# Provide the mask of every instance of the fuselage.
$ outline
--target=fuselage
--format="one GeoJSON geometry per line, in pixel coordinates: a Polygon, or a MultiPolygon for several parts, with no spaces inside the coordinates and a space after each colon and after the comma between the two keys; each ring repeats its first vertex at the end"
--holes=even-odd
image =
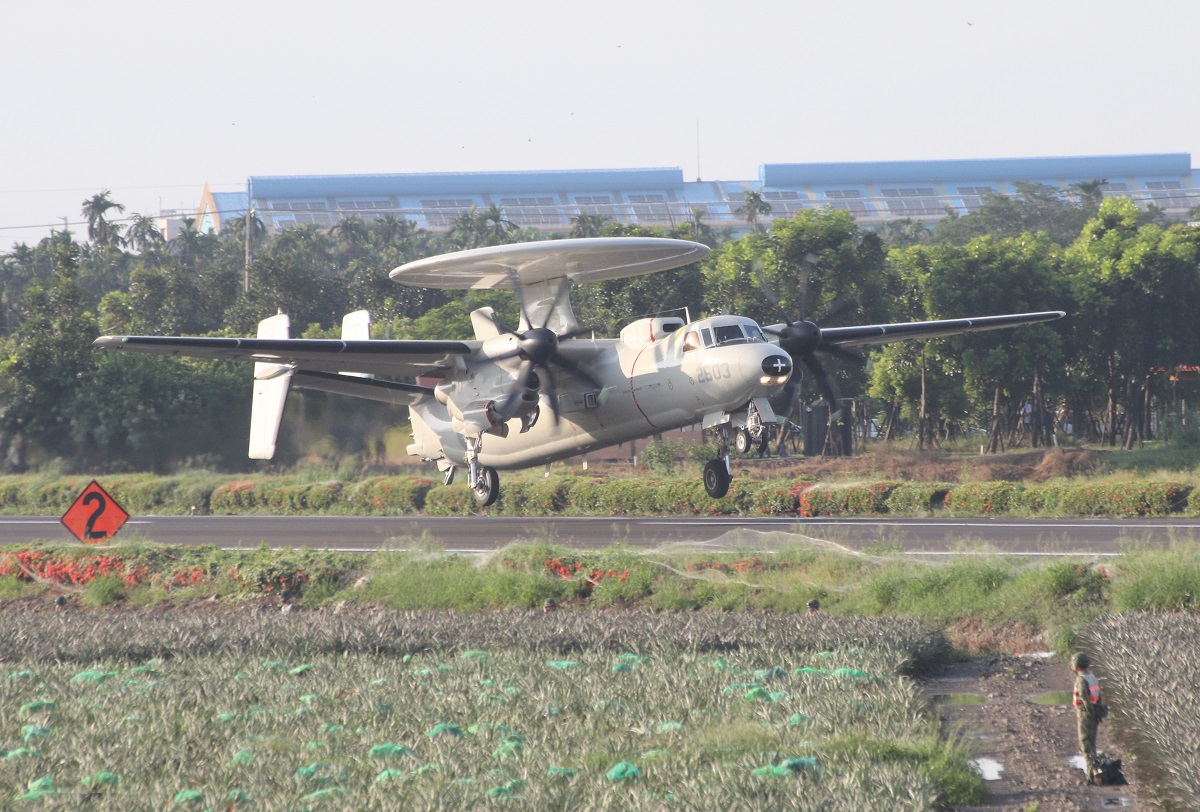
{"type": "MultiPolygon", "coordinates": [[[[623,330],[621,339],[563,341],[563,352],[574,358],[587,358],[586,368],[603,387],[598,388],[567,371],[554,371],[560,415],[557,425],[545,403],[546,391],[539,392],[542,404],[537,421],[523,433],[520,420],[508,420],[506,435],[483,433],[478,463],[498,469],[521,468],[557,460],[698,423],[709,415],[745,410],[750,401],[772,395],[786,382],[791,372],[791,359],[776,346],[766,341],[755,321],[739,316],[714,316],[684,325],[679,319],[644,319],[623,330]]],[[[466,439],[455,427],[449,406],[431,398],[413,407],[415,444],[421,456],[436,457],[433,446],[452,463],[466,464],[466,439]]],[[[468,362],[468,374],[455,381],[446,395],[460,409],[497,399],[512,380],[511,373],[483,357],[468,362]]]]}

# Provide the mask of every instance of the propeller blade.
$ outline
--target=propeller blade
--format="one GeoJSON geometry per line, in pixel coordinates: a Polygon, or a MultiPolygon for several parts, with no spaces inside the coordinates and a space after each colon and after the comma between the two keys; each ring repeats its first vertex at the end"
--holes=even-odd
{"type": "Polygon", "coordinates": [[[603,388],[602,382],[594,375],[577,362],[562,355],[557,355],[551,359],[551,363],[555,364],[587,382],[594,388],[599,390],[603,388]]]}
{"type": "Polygon", "coordinates": [[[546,377],[546,396],[549,402],[555,427],[559,426],[560,420],[560,412],[558,399],[556,382],[549,365],[545,365],[540,368],[546,377]]]}
{"type": "Polygon", "coordinates": [[[830,420],[836,421],[840,417],[842,408],[840,394],[837,389],[836,383],[818,356],[813,352],[809,352],[800,356],[803,363],[812,373],[823,396],[829,405],[831,412],[830,420]]]}

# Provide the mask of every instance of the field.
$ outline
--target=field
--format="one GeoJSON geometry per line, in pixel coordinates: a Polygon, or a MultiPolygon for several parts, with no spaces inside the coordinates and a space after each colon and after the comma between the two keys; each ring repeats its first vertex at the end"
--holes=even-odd
{"type": "Polygon", "coordinates": [[[98,613],[9,610],[0,639],[4,699],[0,704],[0,798],[74,809],[432,809],[443,808],[600,809],[702,808],[862,810],[884,802],[890,810],[929,810],[937,801],[978,802],[984,791],[961,750],[942,740],[936,716],[910,675],[945,655],[946,641],[927,625],[899,619],[660,613],[532,613],[125,611],[98,613]]]}

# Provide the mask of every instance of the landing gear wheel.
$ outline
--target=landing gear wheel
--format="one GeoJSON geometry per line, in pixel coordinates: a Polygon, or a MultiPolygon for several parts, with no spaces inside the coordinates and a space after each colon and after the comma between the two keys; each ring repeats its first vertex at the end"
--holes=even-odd
{"type": "Polygon", "coordinates": [[[732,478],[723,459],[714,459],[706,463],[703,474],[703,479],[706,492],[711,498],[723,498],[728,492],[732,478]]]}
{"type": "Polygon", "coordinates": [[[479,477],[473,488],[475,500],[480,507],[486,507],[494,504],[498,497],[500,492],[498,475],[494,468],[482,467],[479,470],[479,477]]]}
{"type": "Polygon", "coordinates": [[[770,438],[769,433],[764,427],[755,445],[755,449],[760,456],[765,456],[769,453],[770,438]]]}
{"type": "Polygon", "coordinates": [[[734,448],[739,455],[743,455],[749,452],[752,446],[752,441],[751,436],[748,430],[743,428],[737,430],[734,434],[734,448]]]}

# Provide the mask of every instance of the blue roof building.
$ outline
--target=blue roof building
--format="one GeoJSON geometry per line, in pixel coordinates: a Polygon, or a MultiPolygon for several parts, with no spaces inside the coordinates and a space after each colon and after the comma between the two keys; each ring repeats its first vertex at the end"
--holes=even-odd
{"type": "Polygon", "coordinates": [[[349,215],[368,220],[391,215],[413,221],[420,228],[444,232],[464,212],[496,206],[516,225],[552,233],[569,231],[571,218],[583,213],[604,215],[620,223],[669,228],[691,220],[698,210],[710,226],[744,228],[747,224],[738,211],[747,190],[759,191],[774,210],[766,220],[824,206],[849,211],[865,227],[905,218],[933,222],[952,212],[964,215],[980,207],[986,195],[1014,195],[1020,182],[1048,185],[1070,195],[1073,184],[1100,180],[1105,196],[1129,196],[1142,207],[1153,204],[1178,217],[1200,203],[1200,170],[1193,170],[1189,153],[967,160],[762,164],[755,180],[685,181],[682,168],[250,177],[245,193],[213,193],[206,186],[198,216],[200,230],[218,230],[231,219],[243,217],[250,204],[270,234],[297,224],[313,224],[328,229],[349,215]]]}

